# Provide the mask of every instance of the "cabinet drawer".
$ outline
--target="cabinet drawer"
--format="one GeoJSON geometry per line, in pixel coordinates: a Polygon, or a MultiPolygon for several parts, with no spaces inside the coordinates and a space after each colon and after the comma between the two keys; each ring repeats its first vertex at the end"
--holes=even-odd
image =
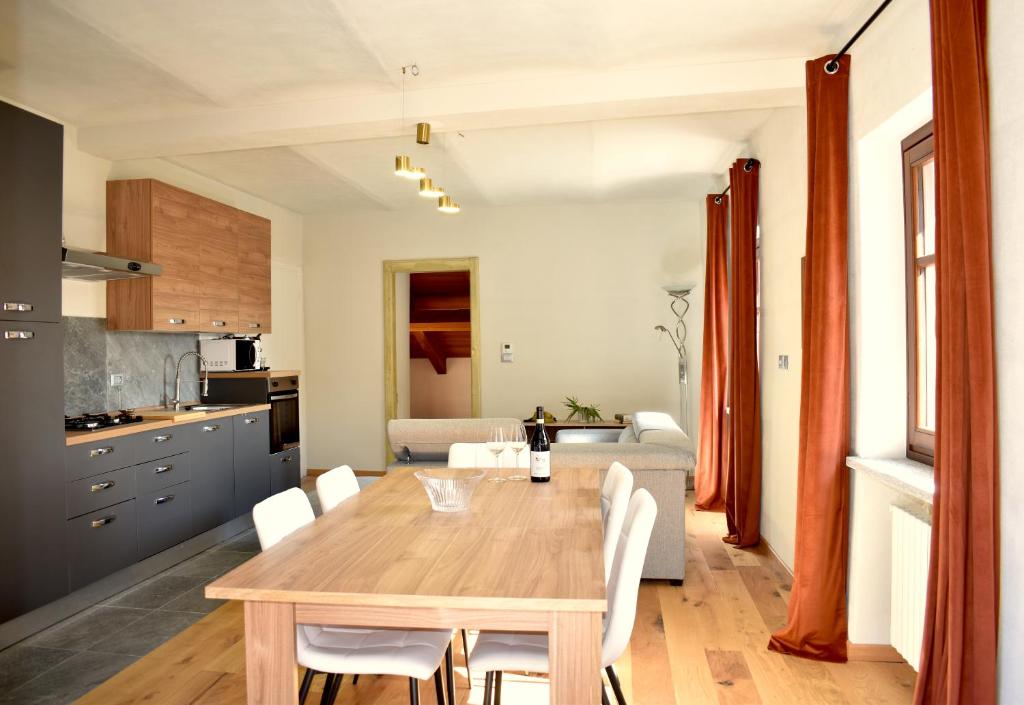
{"type": "Polygon", "coordinates": [[[191,470],[191,458],[189,452],[176,455],[134,467],[137,494],[142,495],[190,480],[191,470]]]}
{"type": "Polygon", "coordinates": [[[71,520],[66,523],[67,543],[69,559],[68,576],[70,590],[75,590],[136,562],[138,558],[138,540],[135,505],[135,500],[131,500],[71,520]]]}
{"type": "Polygon", "coordinates": [[[137,462],[147,462],[176,455],[190,450],[194,428],[194,424],[167,427],[133,436],[136,440],[136,454],[137,462]]]}
{"type": "Polygon", "coordinates": [[[132,499],[136,496],[133,468],[124,468],[68,483],[66,490],[67,518],[72,518],[132,499]]]}
{"type": "Polygon", "coordinates": [[[134,436],[125,436],[112,439],[68,446],[65,452],[65,462],[66,480],[70,482],[120,468],[127,467],[135,463],[134,446],[134,436]]]}
{"type": "Polygon", "coordinates": [[[191,536],[190,488],[188,481],[143,495],[137,497],[139,558],[143,559],[184,541],[191,536]]]}
{"type": "Polygon", "coordinates": [[[270,490],[272,495],[282,492],[290,488],[300,486],[301,478],[301,457],[299,448],[295,448],[270,455],[270,490]]]}

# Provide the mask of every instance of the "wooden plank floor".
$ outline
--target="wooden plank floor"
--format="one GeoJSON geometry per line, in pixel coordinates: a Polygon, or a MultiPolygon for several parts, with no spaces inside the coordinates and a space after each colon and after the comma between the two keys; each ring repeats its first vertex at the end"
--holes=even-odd
{"type": "MultiPolygon", "coordinates": [[[[898,705],[911,702],[915,674],[906,664],[872,663],[827,664],[781,656],[765,649],[770,632],[784,624],[790,587],[788,573],[767,550],[744,551],[722,544],[723,515],[693,511],[692,502],[688,508],[687,580],[680,589],[659,581],[642,583],[631,646],[616,665],[630,705],[826,705],[898,705]]],[[[245,705],[243,616],[240,603],[226,604],[79,700],[80,705],[117,705],[133,703],[156,705],[245,705]]],[[[409,703],[406,679],[364,676],[354,688],[347,677],[337,703],[352,705],[409,703]]],[[[504,677],[503,702],[507,705],[533,705],[547,701],[547,684],[543,677],[509,674],[504,677]]],[[[474,672],[470,689],[458,638],[456,685],[459,705],[481,704],[483,673],[474,672]]],[[[433,682],[421,682],[421,703],[434,703],[433,682]]],[[[318,703],[323,677],[317,677],[307,703],[318,703]]]]}

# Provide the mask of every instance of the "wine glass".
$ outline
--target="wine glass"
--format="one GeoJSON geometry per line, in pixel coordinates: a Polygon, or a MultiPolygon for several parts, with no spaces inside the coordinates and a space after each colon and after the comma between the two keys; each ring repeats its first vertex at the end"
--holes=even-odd
{"type": "Polygon", "coordinates": [[[506,442],[504,430],[501,426],[496,426],[491,429],[489,439],[486,443],[486,449],[495,456],[495,466],[497,470],[496,474],[489,478],[489,482],[500,483],[507,481],[501,475],[501,456],[506,447],[506,442]]]}
{"type": "Polygon", "coordinates": [[[514,481],[524,481],[529,478],[521,472],[519,461],[520,454],[525,450],[528,444],[527,439],[527,432],[524,424],[519,423],[511,427],[508,440],[508,447],[515,453],[515,473],[507,479],[514,481]]]}

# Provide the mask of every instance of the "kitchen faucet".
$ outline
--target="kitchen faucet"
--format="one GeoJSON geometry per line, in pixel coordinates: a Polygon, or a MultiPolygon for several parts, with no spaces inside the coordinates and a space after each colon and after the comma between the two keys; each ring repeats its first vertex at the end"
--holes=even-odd
{"type": "Polygon", "coordinates": [[[168,405],[176,411],[180,409],[181,399],[180,385],[181,383],[181,366],[184,359],[190,356],[195,356],[201,361],[203,377],[201,381],[202,383],[200,394],[202,398],[208,396],[209,376],[207,360],[200,353],[193,351],[186,351],[179,359],[176,366],[175,385],[175,398],[168,405]]]}

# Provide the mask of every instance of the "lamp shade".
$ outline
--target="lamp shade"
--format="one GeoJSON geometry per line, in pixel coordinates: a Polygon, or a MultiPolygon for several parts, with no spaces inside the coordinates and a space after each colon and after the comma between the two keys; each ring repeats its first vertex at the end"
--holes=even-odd
{"type": "Polygon", "coordinates": [[[456,203],[453,200],[450,195],[443,195],[438,200],[438,210],[443,213],[450,214],[455,214],[460,212],[460,206],[456,203]]]}
{"type": "Polygon", "coordinates": [[[419,194],[424,197],[440,197],[445,195],[444,189],[433,184],[432,179],[428,178],[420,178],[419,194]]]}

